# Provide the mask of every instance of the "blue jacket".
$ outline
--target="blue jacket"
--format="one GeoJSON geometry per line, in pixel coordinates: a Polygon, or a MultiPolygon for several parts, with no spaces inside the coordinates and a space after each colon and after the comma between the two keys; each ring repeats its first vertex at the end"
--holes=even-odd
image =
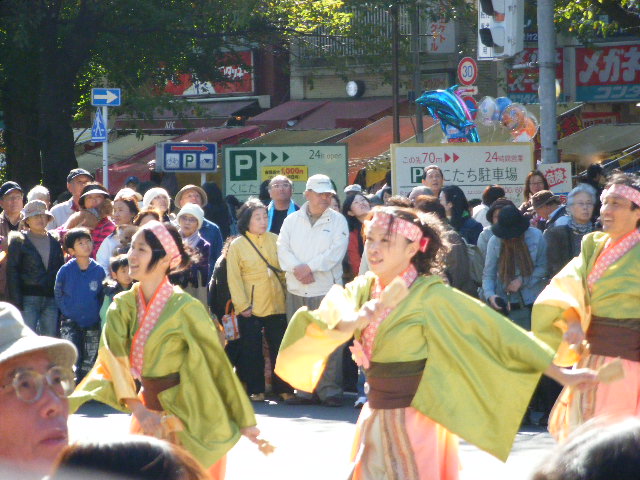
{"type": "Polygon", "coordinates": [[[223,244],[223,240],[220,229],[216,224],[204,218],[201,229],[199,231],[200,235],[210,244],[208,278],[210,277],[217,259],[221,253],[223,244]]]}
{"type": "MultiPolygon", "coordinates": [[[[547,247],[541,231],[530,226],[524,235],[525,241],[533,262],[533,270],[530,276],[523,278],[523,283],[520,291],[526,306],[533,304],[537,297],[546,285],[547,255],[547,247]]],[[[483,278],[483,289],[486,300],[491,296],[497,295],[507,300],[506,285],[503,285],[498,276],[498,262],[501,251],[502,241],[499,237],[493,236],[488,241],[483,278]]],[[[518,295],[511,295],[510,302],[518,303],[518,295]]]]}
{"type": "Polygon", "coordinates": [[[100,321],[100,310],[103,299],[103,287],[102,283],[106,275],[104,270],[98,263],[91,259],[89,266],[86,270],[81,270],[75,258],[62,266],[59,270],[56,277],[54,292],[57,304],[64,317],[71,319],[81,327],[91,327],[100,321]]]}

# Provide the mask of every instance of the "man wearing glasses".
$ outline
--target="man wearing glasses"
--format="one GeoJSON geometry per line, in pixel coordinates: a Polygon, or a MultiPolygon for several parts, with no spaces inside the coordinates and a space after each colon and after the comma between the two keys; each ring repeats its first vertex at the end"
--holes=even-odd
{"type": "Polygon", "coordinates": [[[37,335],[25,325],[18,310],[8,303],[0,302],[0,473],[5,467],[24,474],[19,478],[40,478],[48,473],[58,455],[68,443],[67,419],[69,414],[67,397],[74,390],[74,377],[72,369],[76,356],[76,349],[70,342],[49,337],[37,335]]]}
{"type": "Polygon", "coordinates": [[[268,190],[271,200],[267,208],[268,214],[268,231],[279,235],[282,224],[286,217],[301,208],[292,201],[293,189],[293,182],[287,177],[283,175],[277,175],[271,179],[268,186],[268,190]]]}

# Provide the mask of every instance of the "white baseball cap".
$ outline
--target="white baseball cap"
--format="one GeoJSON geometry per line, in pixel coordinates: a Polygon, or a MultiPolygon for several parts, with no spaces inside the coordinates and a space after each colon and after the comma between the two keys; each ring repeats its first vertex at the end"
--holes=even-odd
{"type": "Polygon", "coordinates": [[[306,190],[312,190],[317,193],[336,193],[333,187],[331,180],[328,176],[321,174],[316,174],[309,177],[306,183],[306,190]]]}

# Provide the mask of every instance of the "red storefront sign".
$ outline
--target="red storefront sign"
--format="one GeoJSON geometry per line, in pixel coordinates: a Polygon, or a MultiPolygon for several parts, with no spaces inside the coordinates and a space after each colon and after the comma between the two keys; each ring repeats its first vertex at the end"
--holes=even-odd
{"type": "MultiPolygon", "coordinates": [[[[538,103],[539,72],[538,67],[513,70],[508,70],[507,75],[507,86],[508,96],[513,102],[528,103],[538,103]]],[[[522,52],[518,53],[514,58],[513,64],[518,65],[538,62],[538,48],[525,48],[522,52]]],[[[556,77],[563,87],[563,50],[559,47],[556,51],[556,77]]]]}
{"type": "Polygon", "coordinates": [[[596,49],[582,48],[576,48],[576,96],[578,101],[595,102],[632,101],[640,100],[640,44],[604,47],[596,49]]]}
{"type": "MultiPolygon", "coordinates": [[[[253,73],[246,70],[243,66],[237,65],[228,65],[219,68],[229,82],[220,82],[216,83],[204,82],[194,82],[191,74],[180,74],[178,77],[179,83],[175,83],[169,82],[165,88],[165,92],[175,95],[206,95],[236,93],[253,93],[254,89],[253,82],[253,73]]],[[[253,55],[251,51],[244,51],[237,54],[243,64],[253,69],[253,55]]]]}

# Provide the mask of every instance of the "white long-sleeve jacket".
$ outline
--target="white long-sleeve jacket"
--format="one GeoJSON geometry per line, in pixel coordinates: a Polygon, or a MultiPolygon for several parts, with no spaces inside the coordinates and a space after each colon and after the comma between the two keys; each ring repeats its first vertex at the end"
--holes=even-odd
{"type": "Polygon", "coordinates": [[[308,216],[308,203],[305,203],[299,210],[286,217],[281,228],[277,244],[280,267],[286,272],[287,289],[291,293],[298,296],[311,297],[324,296],[334,283],[342,284],[342,262],[347,251],[349,233],[346,218],[329,207],[312,226],[308,216]],[[294,268],[302,264],[307,264],[313,273],[315,281],[307,285],[303,284],[296,279],[293,273],[294,268]]]}

